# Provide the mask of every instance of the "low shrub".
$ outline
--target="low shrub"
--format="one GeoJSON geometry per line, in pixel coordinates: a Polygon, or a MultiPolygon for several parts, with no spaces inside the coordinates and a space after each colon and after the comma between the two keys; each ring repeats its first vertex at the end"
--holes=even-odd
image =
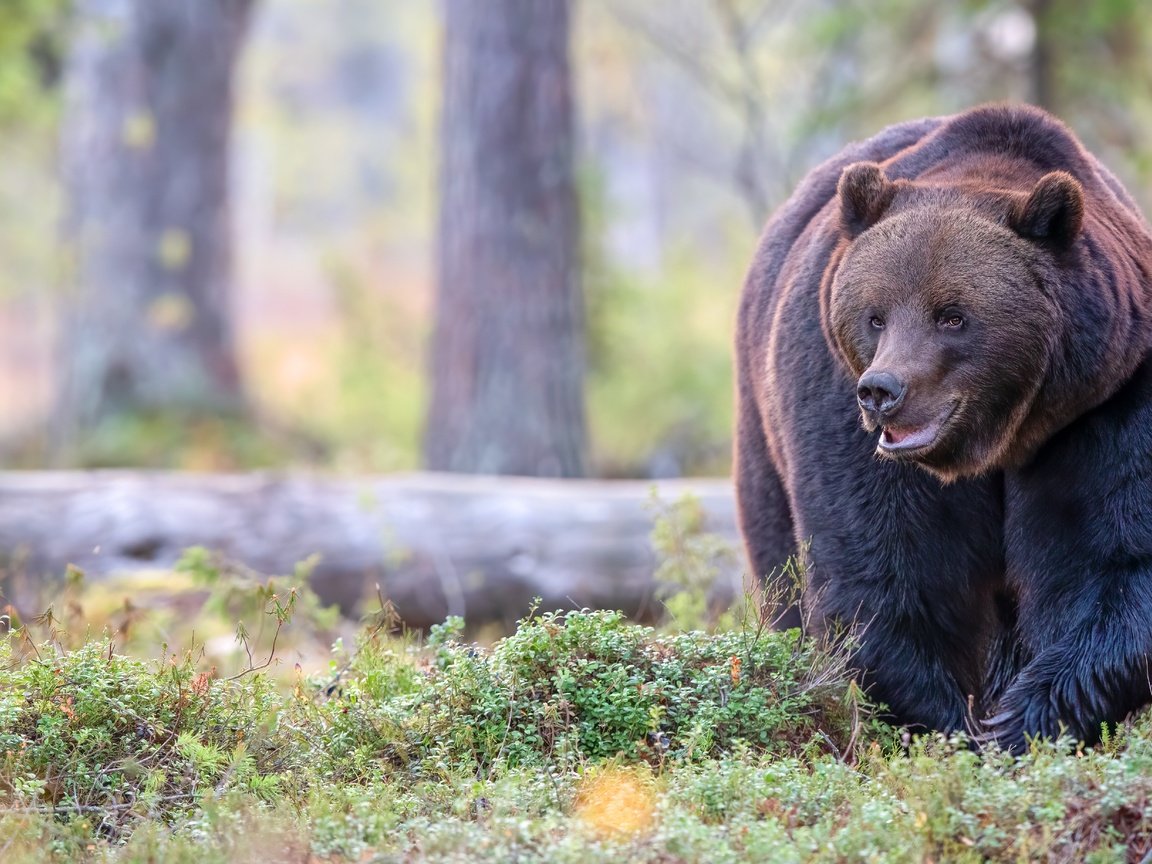
{"type": "Polygon", "coordinates": [[[800,637],[799,632],[743,631],[709,635],[697,632],[666,635],[632,624],[617,612],[550,612],[529,618],[489,651],[457,642],[458,630],[439,628],[423,656],[396,649],[394,641],[364,639],[351,661],[331,677],[312,682],[312,699],[303,706],[301,727],[325,726],[323,763],[342,777],[363,776],[381,761],[424,771],[450,769],[490,771],[498,763],[510,766],[575,765],[616,756],[661,764],[669,759],[703,759],[728,751],[740,741],[764,753],[797,753],[812,748],[848,752],[870,714],[858,690],[852,686],[841,656],[800,637]]]}

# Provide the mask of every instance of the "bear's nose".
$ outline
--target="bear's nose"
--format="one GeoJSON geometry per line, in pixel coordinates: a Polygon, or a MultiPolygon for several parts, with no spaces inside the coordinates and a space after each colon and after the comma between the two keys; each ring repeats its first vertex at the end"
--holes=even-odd
{"type": "Polygon", "coordinates": [[[868,370],[861,378],[858,385],[858,401],[862,409],[874,415],[888,415],[893,413],[901,406],[907,391],[906,384],[890,372],[868,370]]]}

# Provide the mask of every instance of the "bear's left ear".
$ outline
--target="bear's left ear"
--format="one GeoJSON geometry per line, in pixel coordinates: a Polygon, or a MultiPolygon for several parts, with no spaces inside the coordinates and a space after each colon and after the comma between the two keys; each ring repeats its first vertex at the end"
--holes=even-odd
{"type": "Polygon", "coordinates": [[[1084,213],[1084,197],[1082,185],[1069,172],[1055,171],[1044,175],[1036,184],[1026,200],[1016,207],[1011,219],[1012,228],[1023,237],[1045,243],[1058,248],[1066,248],[1076,239],[1082,226],[1084,213]]]}
{"type": "Polygon", "coordinates": [[[855,238],[876,223],[888,208],[895,193],[895,186],[884,173],[880,165],[874,162],[862,162],[849,165],[842,172],[837,189],[841,205],[841,226],[848,238],[855,238]]]}

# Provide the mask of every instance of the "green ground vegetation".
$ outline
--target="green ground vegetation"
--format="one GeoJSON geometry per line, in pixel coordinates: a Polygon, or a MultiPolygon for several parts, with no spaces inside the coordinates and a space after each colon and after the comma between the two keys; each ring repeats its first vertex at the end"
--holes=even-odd
{"type": "Polygon", "coordinates": [[[423,636],[405,632],[386,600],[351,633],[307,590],[307,565],[288,578],[269,580],[196,549],[187,554],[172,579],[188,587],[172,611],[162,604],[116,605],[107,587],[89,586],[74,572],[49,612],[31,621],[6,608],[0,638],[0,856],[4,861],[241,862],[395,861],[686,862],[765,861],[1141,861],[1152,848],[1152,723],[1143,715],[1114,730],[1093,750],[1069,742],[1037,743],[1020,759],[939,737],[912,738],[886,725],[853,682],[842,649],[767,627],[751,597],[722,617],[685,597],[703,584],[699,569],[719,552],[694,521],[691,501],[663,507],[654,538],[665,559],[662,577],[682,587],[676,621],[661,628],[639,626],[610,611],[532,612],[507,636],[485,646],[466,639],[463,620],[450,619],[423,636]],[[207,649],[230,630],[236,650],[230,658],[207,649]],[[305,645],[331,639],[320,663],[308,660],[305,645]]]}

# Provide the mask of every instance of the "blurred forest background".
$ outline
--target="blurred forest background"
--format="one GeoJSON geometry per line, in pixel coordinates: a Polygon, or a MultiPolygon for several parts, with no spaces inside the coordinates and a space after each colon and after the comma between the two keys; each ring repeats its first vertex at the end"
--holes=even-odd
{"type": "Polygon", "coordinates": [[[1036,102],[1060,114],[1148,208],[1152,194],[1152,8],[1140,0],[806,0],[578,0],[541,3],[534,0],[5,0],[0,37],[0,466],[138,466],[225,470],[298,464],[361,472],[431,468],[557,476],[653,477],[726,473],[731,423],[730,336],[741,281],[763,221],[808,169],[846,143],[897,121],[1001,98],[1036,102]]]}

